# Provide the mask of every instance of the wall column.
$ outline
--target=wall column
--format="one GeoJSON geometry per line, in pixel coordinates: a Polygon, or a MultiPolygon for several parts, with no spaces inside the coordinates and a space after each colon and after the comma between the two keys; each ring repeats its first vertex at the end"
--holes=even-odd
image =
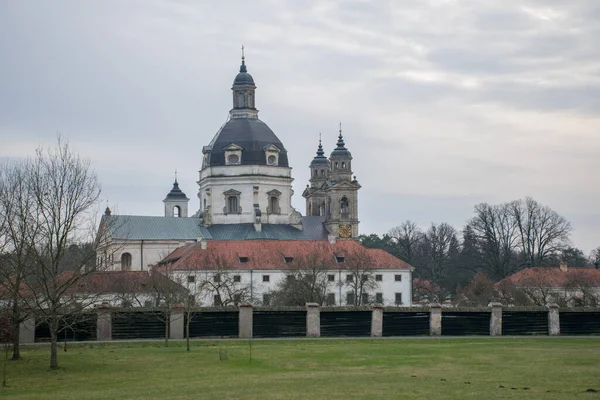
{"type": "Polygon", "coordinates": [[[306,331],[307,337],[320,337],[320,308],[318,303],[306,303],[307,312],[306,319],[306,331]]]}
{"type": "Polygon", "coordinates": [[[442,332],[442,310],[440,304],[431,304],[430,307],[430,336],[441,336],[442,332]]]}
{"type": "Polygon", "coordinates": [[[112,339],[112,310],[109,308],[97,308],[97,341],[108,341],[112,339]]]}
{"type": "Polygon", "coordinates": [[[251,339],[253,335],[253,308],[252,304],[239,304],[239,339],[251,339]]]}
{"type": "Polygon", "coordinates": [[[555,336],[560,335],[560,320],[559,307],[556,303],[551,303],[547,305],[548,309],[548,328],[549,332],[547,333],[551,336],[555,336]]]}
{"type": "Polygon", "coordinates": [[[498,302],[492,302],[487,306],[492,308],[490,319],[490,336],[502,336],[502,304],[498,302]]]}
{"type": "Polygon", "coordinates": [[[374,305],[372,309],[371,333],[371,337],[381,337],[383,330],[383,307],[378,305],[374,305]]]}
{"type": "Polygon", "coordinates": [[[171,325],[168,327],[170,328],[169,337],[171,339],[184,339],[184,317],[183,308],[179,307],[171,311],[169,324],[171,325]]]}
{"type": "Polygon", "coordinates": [[[35,320],[33,317],[29,317],[29,318],[20,323],[19,330],[19,344],[35,343],[35,320]]]}

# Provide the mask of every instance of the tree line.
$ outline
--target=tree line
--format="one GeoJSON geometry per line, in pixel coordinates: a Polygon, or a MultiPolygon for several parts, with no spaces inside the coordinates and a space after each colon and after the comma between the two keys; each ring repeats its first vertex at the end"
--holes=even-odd
{"type": "Polygon", "coordinates": [[[572,246],[570,241],[571,223],[554,210],[527,196],[527,198],[496,205],[482,203],[474,206],[474,213],[460,232],[448,223],[433,223],[424,231],[415,222],[405,221],[382,236],[375,234],[361,235],[359,239],[362,244],[368,247],[383,249],[414,266],[414,294],[416,302],[423,296],[427,300],[442,302],[451,299],[457,292],[466,287],[479,274],[493,282],[498,282],[525,268],[542,266],[546,267],[557,266],[564,261],[571,267],[597,267],[600,260],[600,246],[587,257],[582,250],[572,246]]]}

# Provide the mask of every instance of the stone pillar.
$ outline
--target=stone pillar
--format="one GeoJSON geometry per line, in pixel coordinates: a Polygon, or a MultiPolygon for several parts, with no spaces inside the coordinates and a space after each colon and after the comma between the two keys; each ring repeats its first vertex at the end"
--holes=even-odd
{"type": "Polygon", "coordinates": [[[109,308],[97,308],[97,341],[108,341],[112,339],[112,310],[109,308]]]}
{"type": "Polygon", "coordinates": [[[32,317],[30,317],[24,321],[20,323],[19,330],[19,341],[21,344],[34,343],[35,341],[35,319],[32,317]]]}
{"type": "Polygon", "coordinates": [[[551,303],[547,305],[548,309],[548,328],[549,332],[548,332],[550,336],[556,336],[560,335],[560,322],[559,307],[556,303],[551,303]]]}
{"type": "Polygon", "coordinates": [[[183,308],[175,308],[171,313],[170,317],[169,336],[170,339],[184,339],[184,315],[183,308]]]}
{"type": "Polygon", "coordinates": [[[252,338],[253,332],[253,308],[252,304],[239,304],[239,339],[248,339],[252,338]]]}
{"type": "Polygon", "coordinates": [[[487,306],[492,308],[490,319],[490,336],[502,336],[502,304],[498,302],[492,302],[487,306]]]}
{"type": "Polygon", "coordinates": [[[371,333],[371,337],[381,337],[383,330],[383,307],[378,305],[374,305],[372,309],[371,333]]]}
{"type": "Polygon", "coordinates": [[[430,307],[430,336],[441,336],[442,332],[442,310],[440,304],[431,304],[430,307]]]}
{"type": "Polygon", "coordinates": [[[306,303],[307,312],[306,319],[306,331],[307,337],[320,337],[320,308],[318,303],[306,303]]]}

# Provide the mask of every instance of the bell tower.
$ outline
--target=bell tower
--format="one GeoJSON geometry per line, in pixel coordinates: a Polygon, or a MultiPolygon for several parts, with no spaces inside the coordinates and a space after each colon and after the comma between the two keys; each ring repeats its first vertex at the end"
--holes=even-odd
{"type": "Polygon", "coordinates": [[[351,166],[352,158],[350,151],[346,148],[340,123],[338,140],[336,147],[329,156],[330,171],[327,188],[327,215],[324,223],[327,230],[342,239],[355,239],[359,236],[358,227],[358,191],[361,187],[355,176],[353,179],[351,166]]]}
{"type": "Polygon", "coordinates": [[[307,186],[303,194],[306,200],[306,216],[321,216],[325,217],[326,213],[326,196],[322,190],[326,185],[330,172],[329,160],[324,155],[321,139],[319,139],[319,143],[316,155],[313,159],[309,167],[310,169],[310,186],[307,186]]]}
{"type": "Polygon", "coordinates": [[[188,203],[190,199],[186,196],[184,192],[180,189],[178,183],[176,176],[173,185],[173,187],[166,197],[163,201],[165,205],[165,217],[188,217],[188,203]]]}

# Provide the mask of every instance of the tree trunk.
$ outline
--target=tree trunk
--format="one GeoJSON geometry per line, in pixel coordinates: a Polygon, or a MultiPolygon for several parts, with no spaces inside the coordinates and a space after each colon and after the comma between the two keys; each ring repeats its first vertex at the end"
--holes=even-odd
{"type": "Polygon", "coordinates": [[[187,315],[186,328],[186,348],[187,352],[190,352],[190,325],[191,313],[188,313],[187,315]]]}
{"type": "Polygon", "coordinates": [[[8,343],[5,344],[4,353],[4,361],[3,365],[2,382],[1,386],[6,388],[7,384],[7,378],[6,380],[7,374],[7,367],[10,348],[10,347],[8,343]]]}
{"type": "Polygon", "coordinates": [[[13,301],[12,313],[13,335],[13,349],[12,360],[18,360],[21,358],[20,351],[20,322],[21,317],[18,302],[18,298],[13,301]]]}
{"type": "Polygon", "coordinates": [[[51,337],[50,354],[50,369],[58,369],[57,350],[58,332],[57,334],[58,328],[58,319],[54,317],[50,319],[49,324],[51,337]]]}
{"type": "Polygon", "coordinates": [[[164,334],[165,343],[164,341],[165,347],[168,347],[169,343],[169,333],[170,317],[170,313],[166,311],[164,320],[165,322],[165,336],[164,334]]]}

